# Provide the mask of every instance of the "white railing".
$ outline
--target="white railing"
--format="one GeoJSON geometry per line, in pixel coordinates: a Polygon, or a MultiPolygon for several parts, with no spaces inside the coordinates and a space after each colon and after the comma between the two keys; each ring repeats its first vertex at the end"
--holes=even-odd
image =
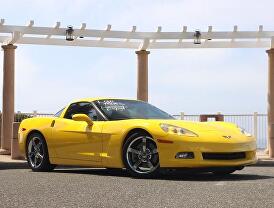
{"type": "MultiPolygon", "coordinates": [[[[243,128],[248,132],[252,134],[255,137],[257,141],[257,147],[260,149],[265,149],[267,146],[267,136],[268,138],[267,129],[267,114],[259,114],[255,112],[254,114],[228,114],[224,115],[224,121],[234,123],[243,128]]],[[[174,115],[175,118],[184,120],[195,121],[199,121],[200,119],[200,115],[190,115],[182,113],[179,115],[174,115]]]]}
{"type": "Polygon", "coordinates": [[[23,113],[19,111],[15,113],[14,120],[16,122],[20,122],[25,119],[27,118],[36,117],[49,117],[54,115],[55,114],[45,113],[39,113],[36,111],[34,111],[30,113],[23,113]]]}

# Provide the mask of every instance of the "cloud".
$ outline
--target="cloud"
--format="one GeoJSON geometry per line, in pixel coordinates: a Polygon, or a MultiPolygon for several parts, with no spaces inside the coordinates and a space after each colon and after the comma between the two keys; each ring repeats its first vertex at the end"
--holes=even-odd
{"type": "Polygon", "coordinates": [[[36,110],[35,105],[37,99],[37,95],[39,95],[39,86],[36,82],[39,78],[39,66],[35,65],[35,64],[31,58],[30,54],[27,54],[24,50],[20,49],[18,50],[17,48],[16,52],[15,67],[15,101],[16,109],[19,110],[24,110],[29,112],[35,110],[36,110]]]}
{"type": "MultiPolygon", "coordinates": [[[[99,96],[134,98],[136,93],[136,81],[135,54],[132,55],[132,59],[123,59],[128,52],[124,51],[118,52],[114,50],[99,57],[94,59],[88,59],[85,57],[79,58],[71,62],[67,61],[74,59],[74,53],[69,53],[75,49],[70,48],[60,57],[49,56],[46,59],[42,58],[45,51],[43,48],[34,48],[31,53],[29,50],[32,47],[19,47],[16,51],[16,109],[21,111],[28,112],[35,110],[39,112],[55,112],[59,109],[74,99],[78,99],[82,97],[101,97],[99,96]],[[37,60],[35,53],[36,50],[41,51],[39,56],[42,60],[37,60]],[[114,52],[116,52],[117,56],[113,56],[114,52]],[[123,69],[128,68],[128,70],[123,69]]],[[[59,48],[56,53],[60,54],[63,49],[59,48]]]]}
{"type": "Polygon", "coordinates": [[[172,30],[181,30],[183,25],[188,25],[190,30],[193,30],[198,28],[206,30],[208,25],[213,25],[213,28],[218,30],[223,29],[232,29],[233,25],[238,24],[241,29],[257,29],[258,24],[263,24],[273,29],[272,23],[274,19],[274,15],[271,9],[271,5],[273,5],[273,1],[267,0],[260,2],[253,0],[247,0],[239,1],[235,0],[227,1],[214,0],[182,1],[174,1],[137,1],[128,1],[123,8],[118,7],[119,15],[116,12],[112,17],[112,22],[118,26],[121,25],[125,27],[128,27],[134,24],[142,30],[156,30],[157,26],[159,25],[163,26],[163,31],[172,30]]]}
{"type": "Polygon", "coordinates": [[[204,50],[187,50],[179,52],[173,51],[170,53],[159,52],[153,55],[154,57],[150,59],[152,63],[150,77],[150,94],[151,102],[156,103],[161,107],[172,113],[176,113],[182,111],[194,113],[213,113],[219,111],[230,113],[232,112],[237,113],[258,111],[265,112],[266,97],[267,61],[265,52],[260,49],[253,53],[244,54],[240,60],[238,58],[239,52],[234,49],[206,49],[204,50]],[[170,63],[168,60],[172,60],[170,63]]]}

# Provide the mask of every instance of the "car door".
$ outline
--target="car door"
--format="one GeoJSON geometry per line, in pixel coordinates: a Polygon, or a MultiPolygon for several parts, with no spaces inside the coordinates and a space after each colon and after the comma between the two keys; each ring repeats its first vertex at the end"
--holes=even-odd
{"type": "Polygon", "coordinates": [[[99,121],[94,108],[91,103],[87,102],[80,102],[78,103],[74,103],[69,106],[63,118],[57,118],[53,126],[52,132],[53,144],[56,154],[58,158],[66,159],[79,160],[88,160],[97,162],[101,161],[100,155],[102,151],[102,129],[103,121],[99,121]],[[72,120],[72,116],[79,113],[88,115],[94,122],[92,126],[88,126],[87,122],[81,121],[76,121],[72,120]]]}

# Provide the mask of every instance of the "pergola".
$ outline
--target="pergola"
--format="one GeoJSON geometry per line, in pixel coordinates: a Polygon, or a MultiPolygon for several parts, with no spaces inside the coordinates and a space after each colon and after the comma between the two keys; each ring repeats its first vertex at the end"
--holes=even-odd
{"type": "Polygon", "coordinates": [[[233,30],[229,31],[213,31],[212,26],[209,26],[207,31],[188,31],[185,25],[180,32],[162,32],[162,27],[158,27],[156,32],[144,32],[138,31],[135,25],[128,31],[119,31],[111,29],[111,25],[107,25],[106,29],[102,30],[90,29],[86,29],[86,24],[83,22],[79,28],[65,27],[61,27],[60,22],[56,22],[55,26],[51,27],[42,27],[34,26],[34,21],[30,21],[26,26],[10,25],[5,25],[5,20],[1,18],[0,25],[0,40],[4,53],[3,76],[3,95],[2,118],[1,149],[9,153],[14,130],[12,130],[14,115],[14,77],[15,49],[18,47],[13,44],[55,45],[64,46],[97,47],[108,48],[124,48],[136,50],[138,64],[137,65],[138,76],[137,81],[137,98],[141,100],[148,101],[148,59],[149,49],[174,49],[197,48],[271,48],[267,51],[269,58],[268,97],[268,147],[270,157],[274,157],[274,31],[264,31],[262,25],[255,31],[238,31],[238,27],[234,26],[233,30]]]}

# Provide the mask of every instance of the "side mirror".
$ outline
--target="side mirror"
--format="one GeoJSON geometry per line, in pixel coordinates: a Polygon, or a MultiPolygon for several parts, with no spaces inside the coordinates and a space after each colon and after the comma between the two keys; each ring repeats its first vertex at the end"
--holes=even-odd
{"type": "Polygon", "coordinates": [[[72,119],[75,121],[84,121],[90,126],[94,125],[93,124],[93,122],[87,115],[83,114],[76,114],[72,116],[72,119]]]}

